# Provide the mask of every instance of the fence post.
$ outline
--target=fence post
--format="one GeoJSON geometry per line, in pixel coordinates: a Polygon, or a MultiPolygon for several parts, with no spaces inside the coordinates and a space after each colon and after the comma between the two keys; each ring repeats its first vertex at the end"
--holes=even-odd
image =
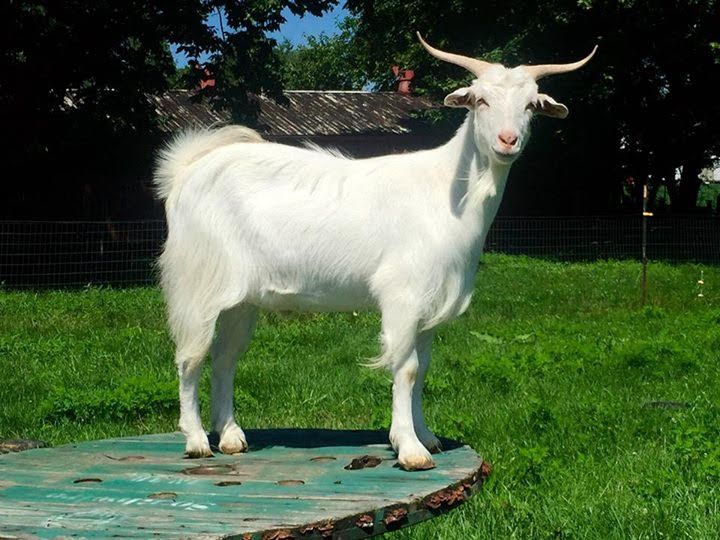
{"type": "Polygon", "coordinates": [[[647,222],[648,218],[653,216],[653,213],[648,211],[647,207],[648,199],[648,186],[646,181],[643,186],[642,220],[642,260],[641,305],[644,306],[647,298],[647,265],[648,261],[647,256],[647,222]]]}

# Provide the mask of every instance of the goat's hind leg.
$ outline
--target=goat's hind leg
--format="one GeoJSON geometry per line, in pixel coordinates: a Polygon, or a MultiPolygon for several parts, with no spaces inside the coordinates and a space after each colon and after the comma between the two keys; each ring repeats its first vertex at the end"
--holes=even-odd
{"type": "Polygon", "coordinates": [[[219,435],[219,450],[225,454],[233,454],[246,451],[248,447],[244,433],[235,421],[233,405],[233,383],[238,358],[247,350],[255,324],[257,316],[256,307],[245,304],[241,304],[221,313],[218,320],[217,331],[212,347],[211,412],[213,431],[219,435]]]}
{"type": "Polygon", "coordinates": [[[180,381],[179,395],[180,399],[180,415],[179,426],[186,438],[186,454],[191,458],[212,457],[212,453],[207,436],[203,428],[200,413],[198,394],[199,379],[203,362],[209,348],[213,333],[215,319],[203,323],[199,323],[187,328],[182,332],[178,333],[176,353],[176,360],[180,381]]]}
{"type": "Polygon", "coordinates": [[[432,341],[434,332],[431,329],[420,334],[417,339],[417,344],[418,366],[417,377],[412,392],[412,410],[414,429],[417,436],[421,443],[432,453],[438,453],[442,451],[442,445],[438,438],[428,428],[424,417],[422,401],[422,394],[425,378],[430,365],[432,341]]]}

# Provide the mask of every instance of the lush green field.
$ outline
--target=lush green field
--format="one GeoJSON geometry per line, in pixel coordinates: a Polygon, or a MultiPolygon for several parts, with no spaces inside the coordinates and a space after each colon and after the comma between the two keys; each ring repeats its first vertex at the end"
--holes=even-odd
{"type": "MultiPolygon", "coordinates": [[[[465,440],[494,465],[494,473],[482,492],[465,506],[447,515],[397,535],[410,538],[719,538],[720,527],[720,268],[651,264],[649,307],[639,308],[640,266],[634,263],[561,264],[514,257],[487,256],[478,276],[476,296],[467,314],[439,331],[425,399],[429,423],[438,434],[465,440]],[[697,280],[704,269],[704,297],[699,298],[697,280]]],[[[39,293],[0,293],[0,438],[34,437],[55,444],[76,440],[174,430],[176,418],[175,376],[160,294],[154,289],[39,293]]],[[[389,425],[390,387],[388,374],[360,367],[357,361],[377,353],[378,318],[372,314],[286,317],[271,315],[263,317],[248,355],[240,365],[236,382],[237,408],[240,422],[247,427],[310,426],[333,428],[383,428],[389,425]]],[[[209,394],[206,377],[202,394],[209,394]]]]}

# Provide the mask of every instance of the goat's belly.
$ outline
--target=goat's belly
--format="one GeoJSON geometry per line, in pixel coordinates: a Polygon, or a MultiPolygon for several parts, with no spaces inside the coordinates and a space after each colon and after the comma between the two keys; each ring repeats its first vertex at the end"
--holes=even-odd
{"type": "Polygon", "coordinates": [[[314,290],[300,290],[292,288],[285,288],[275,287],[263,289],[251,301],[260,308],[276,311],[332,312],[339,311],[348,311],[363,310],[373,306],[373,301],[366,287],[337,287],[314,290]]]}

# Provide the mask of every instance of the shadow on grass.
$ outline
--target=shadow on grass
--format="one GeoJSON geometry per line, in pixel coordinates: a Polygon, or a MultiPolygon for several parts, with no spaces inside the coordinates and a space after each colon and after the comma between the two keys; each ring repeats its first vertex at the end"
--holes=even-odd
{"type": "MultiPolygon", "coordinates": [[[[346,446],[358,446],[374,444],[389,444],[389,432],[384,430],[343,430],[321,429],[278,428],[280,429],[267,429],[245,430],[246,435],[251,451],[277,446],[295,448],[312,448],[346,446]]],[[[453,440],[439,437],[444,449],[449,450],[460,448],[463,444],[453,440]]],[[[211,432],[209,439],[211,446],[216,448],[219,443],[219,435],[211,432]]]]}

